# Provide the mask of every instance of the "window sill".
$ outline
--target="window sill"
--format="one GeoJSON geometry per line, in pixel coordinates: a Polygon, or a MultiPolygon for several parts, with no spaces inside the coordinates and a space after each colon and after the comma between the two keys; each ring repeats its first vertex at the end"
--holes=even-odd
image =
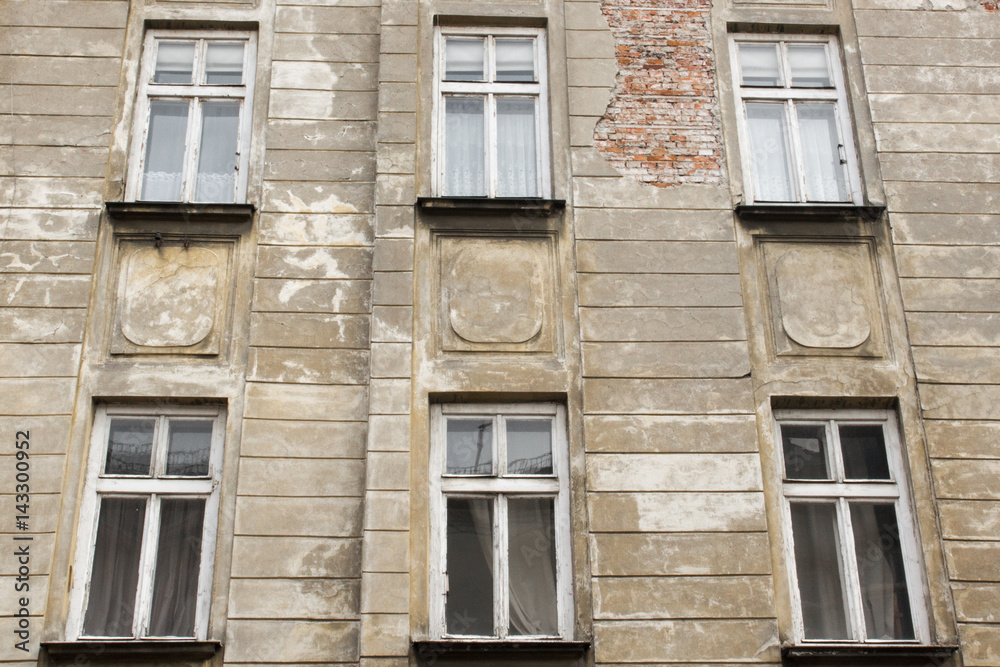
{"type": "Polygon", "coordinates": [[[577,658],[589,651],[590,641],[570,641],[558,639],[541,639],[517,641],[504,640],[442,639],[413,641],[413,646],[419,662],[427,664],[433,663],[437,658],[448,657],[467,657],[471,654],[487,655],[492,658],[515,657],[520,660],[530,655],[563,658],[577,658]]]}
{"type": "Polygon", "coordinates": [[[797,662],[848,662],[862,661],[868,665],[873,658],[880,661],[894,659],[902,660],[911,659],[927,660],[948,658],[959,650],[957,645],[880,644],[846,644],[831,643],[827,644],[802,644],[783,646],[781,650],[782,658],[797,662]]]}
{"type": "Polygon", "coordinates": [[[175,640],[88,640],[84,639],[77,641],[53,642],[42,642],[41,646],[53,662],[78,662],[81,655],[85,660],[98,658],[111,662],[115,661],[128,662],[179,660],[204,660],[212,658],[222,647],[221,641],[175,640]]]}
{"type": "Polygon", "coordinates": [[[737,215],[743,220],[757,222],[773,221],[778,222],[829,222],[862,221],[873,222],[878,220],[887,207],[879,205],[862,206],[851,204],[837,204],[767,203],[765,204],[739,204],[734,209],[737,215]]]}
{"type": "Polygon", "coordinates": [[[507,215],[514,213],[530,217],[552,217],[561,213],[565,208],[565,200],[534,198],[498,198],[476,197],[417,197],[417,206],[423,213],[442,215],[456,214],[507,215]]]}
{"type": "Polygon", "coordinates": [[[252,221],[254,210],[253,204],[215,203],[146,202],[128,202],[110,201],[105,203],[105,208],[112,217],[119,220],[140,222],[150,221],[199,222],[224,223],[243,223],[252,221]]]}

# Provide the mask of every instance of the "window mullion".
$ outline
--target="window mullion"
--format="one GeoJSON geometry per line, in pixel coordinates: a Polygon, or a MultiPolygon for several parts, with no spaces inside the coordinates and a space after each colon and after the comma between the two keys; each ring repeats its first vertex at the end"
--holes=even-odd
{"type": "Polygon", "coordinates": [[[841,498],[837,500],[840,530],[841,534],[841,544],[842,560],[845,570],[845,597],[847,602],[851,636],[854,641],[866,641],[866,629],[862,606],[860,577],[858,569],[854,536],[849,504],[846,498],[841,498]]]}
{"type": "Polygon", "coordinates": [[[498,196],[498,172],[499,166],[497,162],[498,144],[496,105],[495,95],[492,92],[487,94],[487,107],[486,111],[487,133],[486,151],[487,155],[487,167],[488,175],[487,177],[488,197],[494,197],[498,196]]]}
{"type": "Polygon", "coordinates": [[[507,508],[507,498],[503,493],[496,496],[495,516],[494,565],[494,630],[497,637],[503,639],[507,637],[509,629],[509,605],[508,601],[509,587],[509,573],[507,565],[508,533],[507,508]]]}
{"type": "Polygon", "coordinates": [[[141,548],[137,596],[133,621],[133,636],[137,638],[145,637],[148,630],[149,618],[152,605],[152,597],[153,579],[155,572],[159,519],[159,494],[149,494],[146,506],[146,514],[141,548]]]}
{"type": "Polygon", "coordinates": [[[805,175],[805,165],[799,130],[796,100],[790,99],[785,102],[786,117],[788,124],[793,165],[795,173],[793,177],[794,186],[796,190],[796,201],[803,202],[808,202],[805,175]]]}
{"type": "Polygon", "coordinates": [[[192,101],[191,118],[188,129],[188,135],[186,139],[186,155],[184,171],[182,178],[182,201],[192,201],[194,197],[200,147],[199,141],[203,122],[202,120],[203,98],[195,96],[192,101]]]}

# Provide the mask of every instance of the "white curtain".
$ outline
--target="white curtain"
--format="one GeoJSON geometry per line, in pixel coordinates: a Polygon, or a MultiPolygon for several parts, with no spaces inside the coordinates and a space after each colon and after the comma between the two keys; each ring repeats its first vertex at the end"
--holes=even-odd
{"type": "Polygon", "coordinates": [[[239,127],[239,118],[241,103],[237,101],[206,101],[201,104],[202,120],[202,133],[198,161],[195,200],[201,202],[233,202],[235,195],[236,174],[239,127]]]}
{"type": "Polygon", "coordinates": [[[796,107],[805,175],[807,200],[813,202],[838,202],[848,200],[844,166],[840,162],[839,140],[836,123],[836,111],[834,103],[798,103],[796,107]]]}
{"type": "Polygon", "coordinates": [[[914,633],[910,611],[895,511],[892,504],[851,503],[851,518],[854,534],[862,603],[868,639],[914,639],[914,633]]]}
{"type": "Polygon", "coordinates": [[[746,111],[753,161],[753,169],[755,201],[793,201],[797,199],[791,176],[787,125],[784,104],[747,102],[746,111]]]}
{"type": "Polygon", "coordinates": [[[795,560],[805,637],[809,639],[849,639],[843,594],[843,583],[837,534],[836,506],[831,503],[791,503],[791,510],[795,560]]]}
{"type": "Polygon", "coordinates": [[[102,497],[100,503],[100,512],[89,589],[89,596],[83,626],[84,636],[133,637],[133,622],[139,573],[139,563],[146,507],[146,500],[141,498],[126,498],[102,497]]]}
{"type": "Polygon", "coordinates": [[[180,201],[181,195],[185,143],[190,106],[188,100],[151,99],[150,104],[150,112],[143,171],[142,190],[140,198],[147,201],[180,201]]]}
{"type": "Polygon", "coordinates": [[[148,635],[156,637],[193,637],[197,605],[197,598],[205,504],[205,499],[162,499],[160,507],[160,526],[153,588],[152,607],[148,635]]]}
{"type": "Polygon", "coordinates": [[[508,538],[510,635],[535,635],[552,636],[558,634],[555,537],[553,517],[554,503],[553,498],[510,498],[508,502],[508,538]]]}
{"type": "Polygon", "coordinates": [[[497,193],[498,197],[538,197],[537,182],[538,178],[535,133],[536,102],[535,98],[515,97],[496,97],[497,135],[497,170],[498,174],[497,193]]]}
{"type": "Polygon", "coordinates": [[[485,97],[457,97],[451,96],[445,98],[445,136],[444,195],[449,196],[486,196],[485,159],[486,150],[485,141],[485,97]]]}

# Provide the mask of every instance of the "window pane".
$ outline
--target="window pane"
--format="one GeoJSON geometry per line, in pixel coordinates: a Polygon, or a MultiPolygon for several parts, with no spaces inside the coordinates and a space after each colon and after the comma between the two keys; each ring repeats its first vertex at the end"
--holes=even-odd
{"type": "Polygon", "coordinates": [[[208,43],[206,50],[205,83],[212,85],[241,85],[243,77],[244,43],[208,43]]]}
{"type": "Polygon", "coordinates": [[[787,49],[791,73],[793,87],[824,88],[834,87],[830,74],[825,44],[801,44],[799,45],[788,45],[787,49]]]}
{"type": "Polygon", "coordinates": [[[495,39],[496,81],[501,82],[535,82],[534,39],[495,39]]]}
{"type": "Polygon", "coordinates": [[[785,471],[785,478],[797,480],[805,479],[824,480],[831,479],[827,464],[827,453],[826,434],[824,425],[781,425],[781,432],[785,471]]]}
{"type": "Polygon", "coordinates": [[[493,501],[487,498],[447,498],[447,566],[446,629],[449,634],[494,636],[493,595],[493,501]]]}
{"type": "Polygon", "coordinates": [[[508,420],[506,424],[507,446],[507,473],[511,475],[530,475],[534,474],[549,475],[553,473],[552,460],[552,445],[551,440],[552,422],[548,420],[508,420]]]}
{"type": "Polygon", "coordinates": [[[747,102],[746,109],[752,156],[755,199],[761,201],[794,201],[796,197],[791,175],[785,105],[772,103],[757,103],[747,102]]]}
{"type": "Polygon", "coordinates": [[[484,52],[485,40],[481,38],[446,38],[445,43],[445,81],[485,81],[484,66],[484,52]]]}
{"type": "Polygon", "coordinates": [[[859,480],[891,480],[891,476],[886,451],[883,429],[881,425],[841,425],[839,431],[846,479],[859,480]]]}
{"type": "Polygon", "coordinates": [[[492,419],[448,419],[447,424],[447,456],[446,473],[456,475],[493,475],[493,462],[492,419]]]}
{"type": "Polygon", "coordinates": [[[139,572],[139,566],[146,506],[146,499],[105,497],[100,499],[100,510],[89,589],[89,597],[83,625],[83,635],[88,636],[133,637],[133,623],[139,572]]]}
{"type": "Polygon", "coordinates": [[[497,109],[497,144],[498,197],[537,197],[537,160],[535,138],[536,99],[532,98],[498,97],[496,101],[497,109]]]}
{"type": "Polygon", "coordinates": [[[148,635],[156,637],[193,637],[196,614],[199,571],[201,561],[202,533],[205,511],[205,499],[174,499],[164,498],[160,505],[160,527],[154,578],[151,615],[148,635]]]}
{"type": "Polygon", "coordinates": [[[543,635],[550,636],[558,634],[558,612],[556,582],[556,560],[553,498],[510,498],[508,504],[509,546],[508,550],[510,587],[509,594],[510,635],[543,635]]]}
{"type": "Polygon", "coordinates": [[[898,524],[894,506],[890,504],[862,503],[850,503],[862,602],[868,639],[914,639],[915,635],[907,589],[898,524]]]}
{"type": "Polygon", "coordinates": [[[776,44],[757,44],[741,43],[738,48],[742,85],[753,87],[779,87],[783,85],[776,44]]]}
{"type": "Polygon", "coordinates": [[[208,472],[213,422],[203,420],[193,421],[170,420],[166,469],[166,475],[187,476],[207,476],[208,472]]]}
{"type": "Polygon", "coordinates": [[[841,162],[835,105],[831,103],[801,103],[796,105],[802,150],[806,184],[807,201],[844,201],[848,199],[845,170],[841,162]]]}
{"type": "Polygon", "coordinates": [[[195,47],[195,42],[171,42],[157,41],[156,58],[153,77],[153,83],[162,84],[191,84],[195,47]]]}
{"type": "Polygon", "coordinates": [[[790,503],[795,560],[801,604],[805,639],[849,639],[846,618],[843,582],[835,505],[826,503],[790,503]]]}
{"type": "Polygon", "coordinates": [[[142,476],[149,475],[155,423],[155,419],[129,419],[113,418],[110,425],[104,471],[105,475],[135,475],[142,476]]]}
{"type": "Polygon", "coordinates": [[[202,134],[199,153],[195,200],[205,202],[233,202],[235,195],[236,171],[240,111],[241,101],[214,101],[201,103],[202,119],[202,134]]]}
{"type": "Polygon", "coordinates": [[[445,97],[445,152],[444,195],[449,196],[486,196],[485,160],[486,151],[484,134],[485,98],[479,97],[445,97]]]}
{"type": "Polygon", "coordinates": [[[144,162],[144,169],[141,198],[148,201],[179,201],[181,197],[181,189],[186,136],[190,103],[184,100],[151,99],[149,124],[144,162]]]}

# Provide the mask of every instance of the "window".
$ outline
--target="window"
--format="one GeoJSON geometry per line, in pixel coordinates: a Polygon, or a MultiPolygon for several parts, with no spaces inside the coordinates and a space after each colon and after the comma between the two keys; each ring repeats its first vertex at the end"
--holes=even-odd
{"type": "Polygon", "coordinates": [[[860,204],[860,184],[845,87],[835,38],[821,35],[793,36],[736,35],[732,42],[735,84],[739,94],[740,142],[748,202],[822,203],[849,202],[860,204]]]}
{"type": "Polygon", "coordinates": [[[572,622],[569,536],[568,471],[564,407],[552,404],[516,405],[437,405],[432,412],[433,451],[431,476],[434,542],[434,620],[438,636],[483,639],[570,639],[572,622]]]}
{"type": "Polygon", "coordinates": [[[136,639],[155,638],[204,639],[206,635],[219,502],[219,483],[222,461],[225,414],[221,408],[141,408],[121,406],[101,406],[96,415],[80,522],[75,572],[88,574],[75,577],[68,635],[72,638],[136,639]]]}
{"type": "Polygon", "coordinates": [[[439,32],[437,41],[435,191],[439,196],[454,197],[535,198],[549,196],[545,41],[544,31],[534,29],[449,29],[439,32]]]}
{"type": "Polygon", "coordinates": [[[146,36],[135,119],[135,126],[127,192],[128,200],[227,203],[245,200],[256,41],[254,34],[233,32],[205,32],[187,33],[151,31],[146,36]]]}
{"type": "Polygon", "coordinates": [[[777,435],[783,463],[783,510],[786,536],[790,534],[791,578],[796,614],[795,637],[803,642],[926,642],[928,635],[922,604],[922,579],[900,444],[894,416],[886,411],[844,411],[828,412],[776,411],[777,435]]]}

